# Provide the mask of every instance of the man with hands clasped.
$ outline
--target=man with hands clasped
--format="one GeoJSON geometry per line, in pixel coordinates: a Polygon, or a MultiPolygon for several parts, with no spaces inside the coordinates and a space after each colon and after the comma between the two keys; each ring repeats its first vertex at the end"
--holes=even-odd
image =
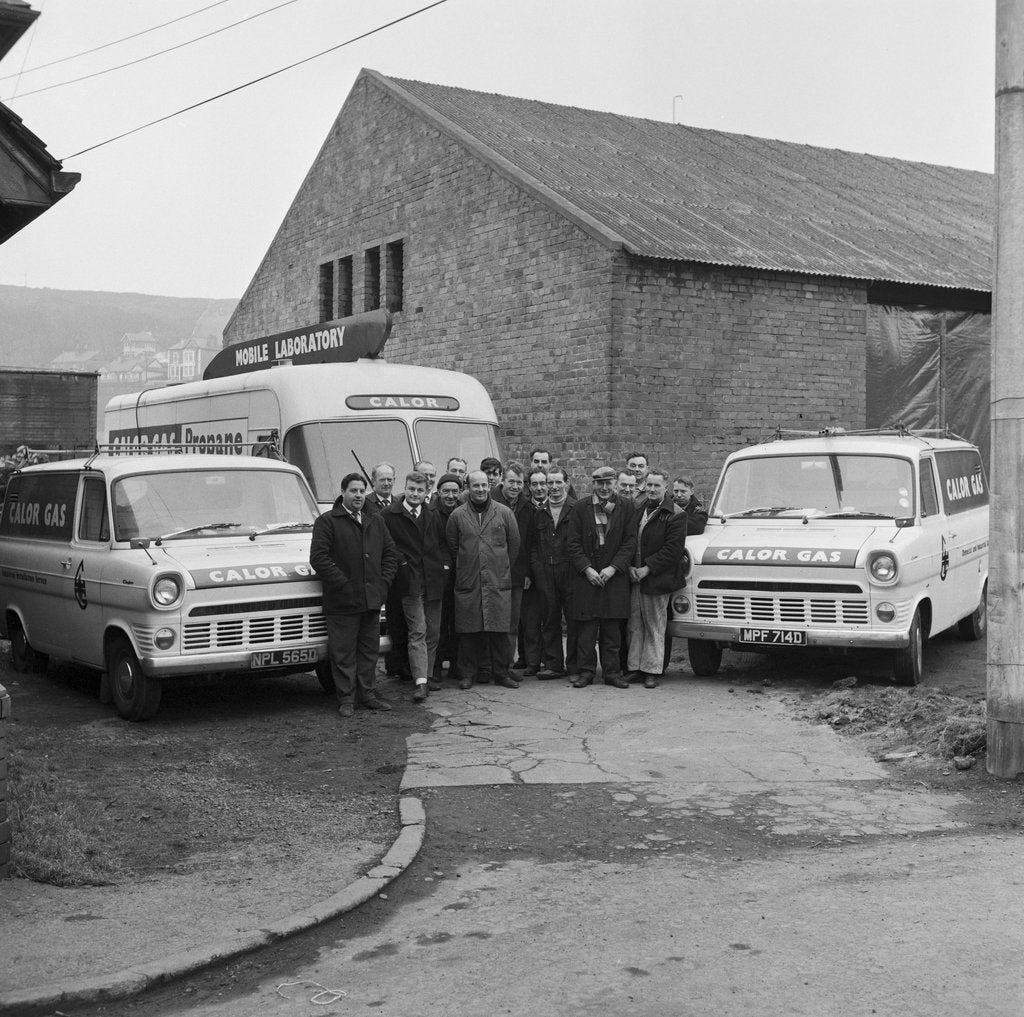
{"type": "Polygon", "coordinates": [[[630,586],[628,572],[636,551],[636,531],[632,505],[618,498],[615,491],[616,470],[603,465],[592,472],[593,488],[591,497],[580,499],[573,508],[569,523],[568,550],[574,572],[572,610],[576,623],[578,676],[572,683],[576,689],[593,684],[599,655],[604,683],[622,689],[628,688],[628,683],[621,673],[619,660],[620,624],[630,613],[630,586]]]}

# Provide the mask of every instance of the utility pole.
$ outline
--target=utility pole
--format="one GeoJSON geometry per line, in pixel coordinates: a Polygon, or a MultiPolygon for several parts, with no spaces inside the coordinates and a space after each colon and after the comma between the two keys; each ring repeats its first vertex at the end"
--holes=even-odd
{"type": "Polygon", "coordinates": [[[1024,771],[1024,576],[1021,519],[1024,496],[1022,465],[1024,458],[1024,0],[997,0],[995,108],[996,132],[996,236],[993,317],[991,405],[992,447],[988,660],[987,667],[987,767],[993,775],[1012,779],[1024,771]]]}

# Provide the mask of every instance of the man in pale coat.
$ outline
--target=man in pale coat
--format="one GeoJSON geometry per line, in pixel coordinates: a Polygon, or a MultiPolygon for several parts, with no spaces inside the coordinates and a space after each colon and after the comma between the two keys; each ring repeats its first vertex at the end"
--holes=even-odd
{"type": "Polygon", "coordinates": [[[509,635],[512,614],[511,563],[519,553],[520,537],[514,512],[492,499],[487,475],[480,470],[469,474],[469,498],[452,512],[446,526],[446,537],[451,557],[455,563],[454,613],[456,631],[459,637],[458,664],[460,689],[469,689],[475,682],[496,684],[508,688],[520,687],[510,674],[511,657],[509,635]]]}

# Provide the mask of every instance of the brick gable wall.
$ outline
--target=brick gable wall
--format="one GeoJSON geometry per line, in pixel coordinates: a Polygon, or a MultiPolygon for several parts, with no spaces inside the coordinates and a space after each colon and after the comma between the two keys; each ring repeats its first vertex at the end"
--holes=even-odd
{"type": "Polygon", "coordinates": [[[865,289],[849,281],[622,257],[617,265],[614,304],[618,380],[611,417],[624,437],[623,453],[636,447],[672,474],[691,473],[705,499],[709,499],[723,459],[730,451],[762,439],[776,427],[814,430],[833,423],[850,428],[864,427],[867,308],[865,289]]]}
{"type": "Polygon", "coordinates": [[[611,252],[562,216],[520,189],[363,78],[356,85],[224,334],[228,343],[319,320],[319,263],[325,258],[353,255],[353,308],[364,311],[363,248],[397,239],[404,241],[403,304],[383,354],[390,361],[459,370],[474,375],[489,389],[502,425],[506,457],[524,457],[535,444],[547,444],[556,455],[572,459],[608,454],[620,444],[609,419],[609,365],[611,252]]]}

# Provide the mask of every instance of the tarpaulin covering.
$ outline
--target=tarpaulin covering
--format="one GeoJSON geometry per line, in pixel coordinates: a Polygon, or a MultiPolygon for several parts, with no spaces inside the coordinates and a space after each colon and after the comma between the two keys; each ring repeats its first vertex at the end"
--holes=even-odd
{"type": "Polygon", "coordinates": [[[910,428],[932,429],[946,427],[977,445],[988,467],[990,444],[990,419],[989,414],[991,331],[991,314],[981,312],[937,309],[933,307],[870,305],[868,317],[866,427],[886,427],[898,422],[910,428]]]}

